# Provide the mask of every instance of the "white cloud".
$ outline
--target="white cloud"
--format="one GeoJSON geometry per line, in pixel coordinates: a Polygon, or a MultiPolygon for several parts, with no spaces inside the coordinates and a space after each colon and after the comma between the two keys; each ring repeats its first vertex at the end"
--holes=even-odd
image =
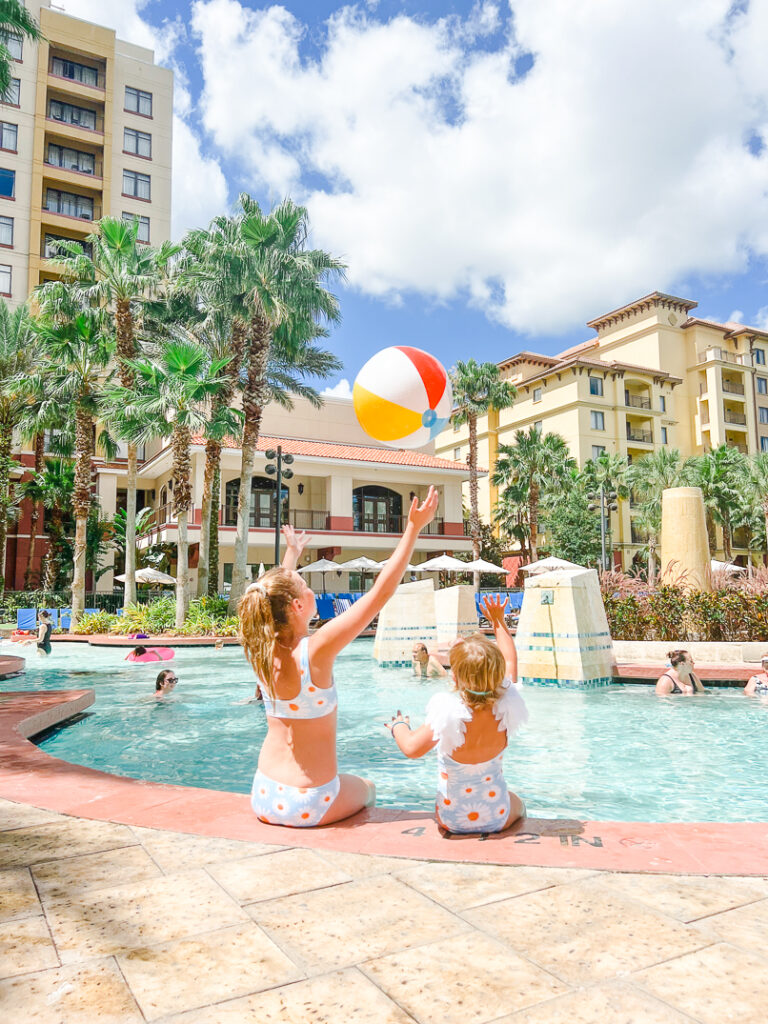
{"type": "Polygon", "coordinates": [[[217,160],[202,155],[199,140],[186,121],[177,116],[174,118],[173,139],[173,178],[172,237],[179,240],[188,228],[205,226],[211,218],[226,211],[228,200],[227,182],[217,160]]]}
{"type": "Polygon", "coordinates": [[[311,57],[304,52],[308,28],[281,5],[254,8],[233,0],[195,0],[190,27],[198,39],[205,84],[201,104],[205,126],[223,153],[239,163],[243,180],[280,196],[290,192],[309,206],[316,242],[347,259],[351,285],[369,294],[390,299],[413,291],[436,301],[464,297],[491,317],[523,331],[552,331],[653,289],[668,289],[687,276],[743,272],[752,254],[768,255],[767,150],[757,155],[744,146],[746,136],[768,137],[768,68],[760,41],[768,37],[768,5],[752,3],[744,13],[731,15],[731,0],[612,0],[549,0],[509,0],[509,11],[496,3],[476,3],[469,16],[429,22],[401,16],[381,21],[375,7],[343,6],[328,20],[323,38],[313,28],[311,57]],[[516,61],[528,53],[535,58],[528,75],[515,76],[516,61]]]}
{"type": "Polygon", "coordinates": [[[744,323],[744,315],[743,311],[739,309],[734,309],[731,313],[727,319],[727,322],[734,323],[744,323]]]}
{"type": "Polygon", "coordinates": [[[764,306],[759,309],[750,325],[756,327],[761,330],[768,330],[768,306],[764,306]]]}
{"type": "Polygon", "coordinates": [[[322,390],[321,395],[325,397],[345,399],[352,399],[352,388],[348,379],[343,378],[335,385],[322,390]]]}

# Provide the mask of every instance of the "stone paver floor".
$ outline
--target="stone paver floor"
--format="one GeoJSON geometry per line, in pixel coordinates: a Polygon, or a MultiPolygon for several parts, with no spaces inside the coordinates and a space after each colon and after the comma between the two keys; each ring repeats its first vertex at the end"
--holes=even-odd
{"type": "Polygon", "coordinates": [[[0,800],[0,1005],[3,1021],[42,1024],[125,1024],[148,1021],[170,1024],[409,1024],[725,1024],[765,1024],[768,1014],[768,879],[625,874],[569,869],[441,863],[215,839],[68,817],[0,800]]]}

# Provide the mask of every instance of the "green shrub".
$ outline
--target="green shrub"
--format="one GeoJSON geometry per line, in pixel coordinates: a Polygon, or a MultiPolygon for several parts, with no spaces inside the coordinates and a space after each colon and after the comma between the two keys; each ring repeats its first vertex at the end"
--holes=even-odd
{"type": "Polygon", "coordinates": [[[119,621],[117,616],[104,611],[101,611],[94,614],[89,614],[82,616],[79,622],[73,627],[72,632],[78,635],[88,635],[108,633],[113,632],[115,624],[119,621]]]}
{"type": "Polygon", "coordinates": [[[604,602],[611,635],[615,640],[654,640],[684,643],[695,641],[710,642],[727,642],[768,641],[768,594],[733,588],[725,588],[708,592],[692,590],[686,591],[679,587],[663,585],[655,589],[637,589],[631,593],[604,592],[604,602]]]}

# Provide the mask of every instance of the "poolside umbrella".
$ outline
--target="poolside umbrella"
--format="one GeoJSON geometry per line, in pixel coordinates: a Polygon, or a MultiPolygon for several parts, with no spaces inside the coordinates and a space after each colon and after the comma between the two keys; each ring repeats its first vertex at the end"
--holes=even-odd
{"type": "Polygon", "coordinates": [[[497,566],[490,562],[479,557],[478,559],[465,563],[465,568],[467,571],[506,574],[510,571],[502,567],[497,566]]]}
{"type": "Polygon", "coordinates": [[[731,574],[738,574],[746,571],[745,567],[736,565],[729,562],[725,562],[715,559],[711,559],[711,572],[723,572],[731,574]]]}
{"type": "Polygon", "coordinates": [[[258,571],[257,575],[257,579],[262,577],[265,573],[265,567],[263,562],[260,562],[258,571]]]}
{"type": "Polygon", "coordinates": [[[536,574],[553,571],[576,570],[584,570],[586,567],[574,563],[567,560],[554,557],[549,557],[520,567],[520,571],[528,573],[536,574]]]}
{"type": "Polygon", "coordinates": [[[451,556],[443,554],[421,563],[417,566],[417,571],[436,571],[466,572],[468,563],[462,561],[451,556]]]}
{"type": "Polygon", "coordinates": [[[383,569],[380,563],[365,556],[360,556],[340,564],[340,568],[347,571],[358,571],[364,574],[367,572],[378,573],[383,569]]]}
{"type": "Polygon", "coordinates": [[[325,558],[323,558],[304,566],[298,567],[299,573],[314,572],[321,572],[323,580],[323,593],[326,593],[325,573],[329,571],[336,571],[340,569],[339,563],[325,558]]]}
{"type": "MultiPolygon", "coordinates": [[[[135,576],[136,583],[148,584],[157,586],[162,585],[176,585],[176,578],[150,567],[145,567],[136,571],[135,576]]],[[[126,577],[124,573],[115,577],[116,581],[124,582],[126,577]]]]}

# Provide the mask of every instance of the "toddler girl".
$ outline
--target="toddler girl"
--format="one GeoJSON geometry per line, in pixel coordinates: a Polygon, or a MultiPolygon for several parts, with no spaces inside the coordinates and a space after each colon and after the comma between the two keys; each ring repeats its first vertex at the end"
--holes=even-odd
{"type": "Polygon", "coordinates": [[[526,706],[516,687],[517,661],[515,646],[504,620],[504,607],[498,599],[486,598],[483,603],[484,614],[494,628],[496,645],[480,633],[455,641],[448,655],[456,691],[434,695],[427,704],[425,725],[411,731],[408,717],[398,712],[388,725],[401,751],[410,758],[420,757],[436,746],[439,775],[436,813],[439,824],[450,833],[501,832],[526,814],[523,800],[508,790],[503,774],[503,754],[509,738],[528,718],[526,706]]]}

